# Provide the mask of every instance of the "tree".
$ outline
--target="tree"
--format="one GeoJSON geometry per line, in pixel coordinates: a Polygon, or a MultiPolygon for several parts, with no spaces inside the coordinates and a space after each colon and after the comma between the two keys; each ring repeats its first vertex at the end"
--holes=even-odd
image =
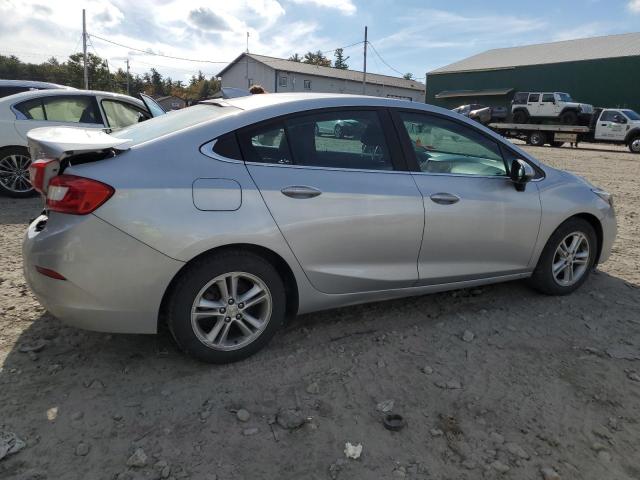
{"type": "Polygon", "coordinates": [[[412,80],[414,78],[412,73],[408,72],[403,75],[403,78],[407,80],[412,80]]]}
{"type": "Polygon", "coordinates": [[[298,62],[302,62],[303,59],[302,58],[298,53],[295,53],[295,54],[289,57],[288,60],[291,61],[298,62]]]}
{"type": "Polygon", "coordinates": [[[347,63],[345,62],[351,57],[345,57],[342,48],[339,48],[335,50],[334,55],[335,58],[334,63],[334,68],[341,69],[345,69],[345,70],[349,68],[347,63]]]}
{"type": "Polygon", "coordinates": [[[331,61],[324,55],[322,51],[318,50],[317,52],[313,52],[309,51],[304,56],[303,63],[331,67],[331,61]]]}

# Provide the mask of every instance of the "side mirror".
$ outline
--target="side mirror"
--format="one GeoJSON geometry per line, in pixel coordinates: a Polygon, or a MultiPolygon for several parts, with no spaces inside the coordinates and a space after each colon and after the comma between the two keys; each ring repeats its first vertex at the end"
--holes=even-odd
{"type": "Polygon", "coordinates": [[[514,159],[511,165],[510,172],[510,177],[517,191],[524,191],[528,182],[535,176],[535,171],[531,165],[523,160],[519,159],[514,159]]]}

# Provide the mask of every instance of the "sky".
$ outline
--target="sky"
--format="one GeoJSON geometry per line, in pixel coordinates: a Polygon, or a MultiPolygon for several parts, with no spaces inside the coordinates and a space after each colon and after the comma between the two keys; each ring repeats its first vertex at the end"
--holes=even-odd
{"type": "Polygon", "coordinates": [[[331,57],[335,48],[344,47],[350,69],[362,70],[363,63],[363,43],[364,29],[368,25],[370,46],[366,64],[369,72],[398,76],[409,71],[417,78],[424,78],[426,72],[488,49],[595,36],[640,31],[640,0],[539,0],[535,1],[489,0],[397,0],[392,2],[379,0],[0,0],[0,54],[17,56],[27,62],[41,62],[52,56],[62,61],[70,54],[82,50],[82,8],[87,10],[88,51],[108,59],[111,70],[122,68],[129,57],[132,73],[143,73],[152,67],[175,80],[186,80],[198,70],[213,76],[245,50],[249,31],[249,52],[286,58],[293,54],[321,50],[331,57]],[[164,58],[136,50],[197,60],[201,62],[164,58]],[[122,45],[108,44],[103,38],[122,45]]]}

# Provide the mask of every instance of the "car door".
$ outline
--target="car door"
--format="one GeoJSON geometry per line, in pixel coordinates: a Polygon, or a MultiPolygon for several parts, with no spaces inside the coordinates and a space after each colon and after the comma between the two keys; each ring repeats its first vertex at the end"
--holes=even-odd
{"type": "Polygon", "coordinates": [[[540,106],[540,116],[547,117],[555,117],[559,115],[559,113],[556,108],[556,103],[555,98],[553,93],[543,93],[541,97],[540,106]]]}
{"type": "Polygon", "coordinates": [[[424,223],[422,198],[410,173],[403,166],[403,157],[400,149],[387,113],[374,110],[334,109],[301,114],[249,128],[238,134],[246,165],[272,215],[313,286],[322,292],[335,294],[409,287],[417,281],[417,261],[424,223]],[[356,138],[350,137],[318,136],[316,126],[320,123],[345,121],[360,122],[364,132],[356,138]]]}
{"type": "Polygon", "coordinates": [[[595,138],[599,140],[609,140],[613,138],[613,128],[614,124],[613,120],[617,112],[613,110],[604,110],[601,114],[597,122],[596,127],[596,131],[595,138]]]}
{"type": "Polygon", "coordinates": [[[394,119],[403,139],[406,155],[413,161],[414,178],[423,197],[426,221],[423,242],[418,263],[420,285],[436,284],[521,273],[531,269],[531,258],[537,238],[541,217],[541,205],[536,181],[530,182],[522,192],[516,190],[509,177],[507,166],[515,157],[515,153],[481,131],[447,116],[404,110],[394,112],[394,119]],[[416,124],[422,125],[419,130],[414,129],[416,124]]]}
{"type": "Polygon", "coordinates": [[[530,116],[541,116],[540,108],[541,109],[540,99],[541,95],[538,93],[530,93],[528,98],[527,105],[530,116]]]}
{"type": "Polygon", "coordinates": [[[33,98],[14,105],[13,109],[17,117],[14,126],[19,135],[26,141],[26,134],[32,129],[37,127],[67,125],[88,128],[104,128],[103,120],[94,95],[75,95],[52,95],[33,98]]]}

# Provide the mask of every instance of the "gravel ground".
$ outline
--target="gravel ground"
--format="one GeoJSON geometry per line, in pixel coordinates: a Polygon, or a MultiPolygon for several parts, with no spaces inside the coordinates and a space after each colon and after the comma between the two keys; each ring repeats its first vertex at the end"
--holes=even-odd
{"type": "Polygon", "coordinates": [[[552,165],[573,171],[615,194],[620,230],[612,258],[575,294],[562,298],[540,296],[519,282],[336,310],[303,316],[289,326],[261,353],[242,363],[217,367],[200,364],[178,353],[168,336],[111,335],[80,331],[60,324],[42,309],[28,291],[21,272],[20,243],[28,219],[38,214],[39,200],[0,200],[0,459],[0,479],[136,479],[141,478],[242,479],[266,478],[343,479],[405,478],[414,479],[640,479],[640,233],[638,228],[640,159],[619,149],[537,149],[533,153],[552,165]],[[385,431],[378,408],[403,415],[407,423],[401,432],[385,431]],[[345,443],[363,447],[358,459],[346,458],[345,443]]]}

